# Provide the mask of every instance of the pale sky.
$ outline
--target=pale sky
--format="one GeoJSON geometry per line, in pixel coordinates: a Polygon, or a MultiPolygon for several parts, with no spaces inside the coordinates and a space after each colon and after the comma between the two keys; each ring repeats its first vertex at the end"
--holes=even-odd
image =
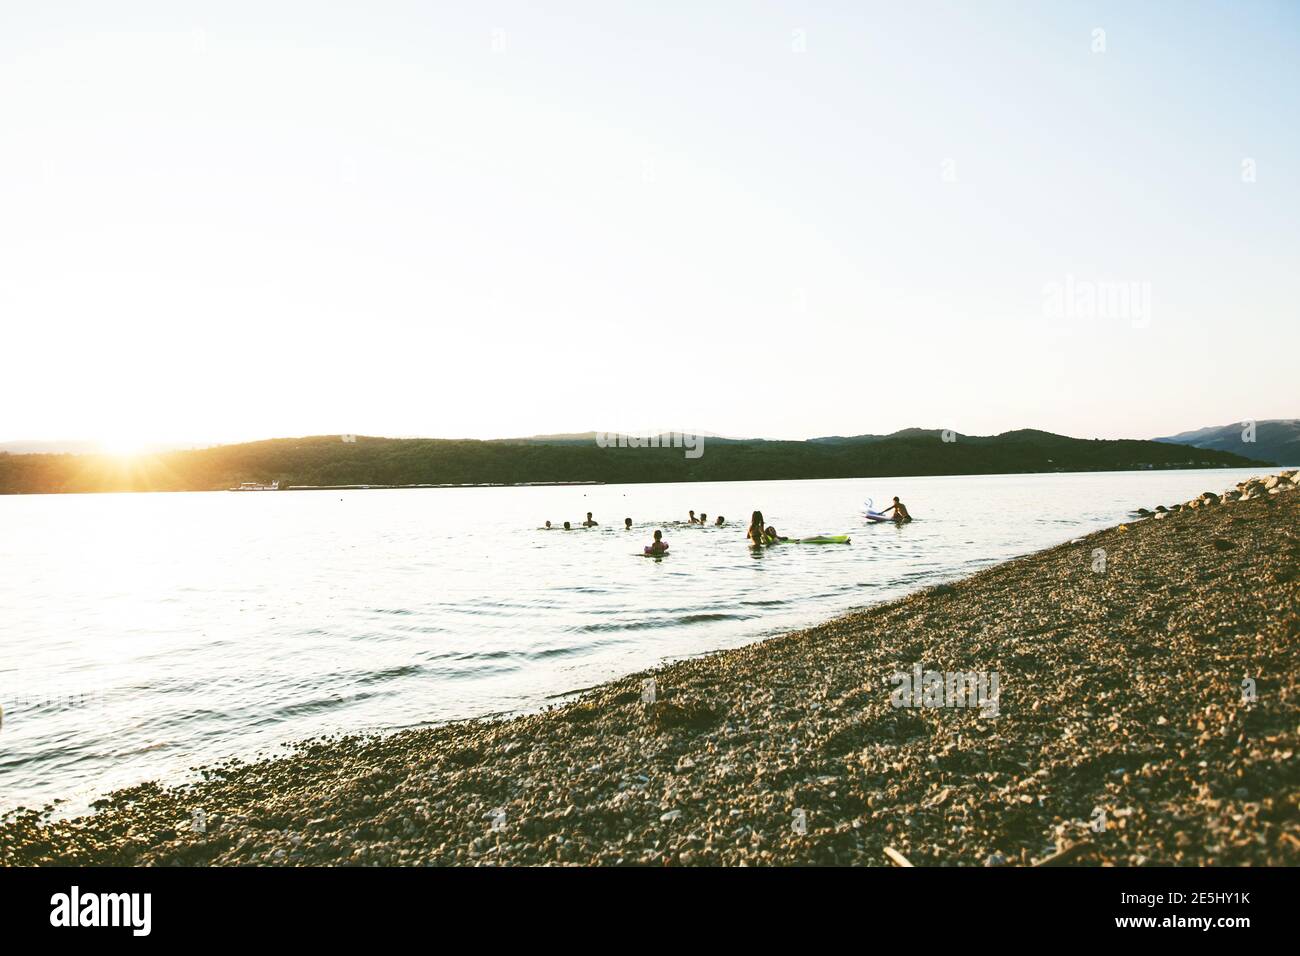
{"type": "Polygon", "coordinates": [[[328,433],[484,438],[594,429],[687,428],[731,435],[795,438],[940,426],[980,435],[1028,426],[1084,437],[1147,437],[1249,418],[1295,417],[1300,324],[1300,5],[1293,3],[629,3],[231,2],[8,3],[0,9],[0,439],[223,441],[328,433]]]}

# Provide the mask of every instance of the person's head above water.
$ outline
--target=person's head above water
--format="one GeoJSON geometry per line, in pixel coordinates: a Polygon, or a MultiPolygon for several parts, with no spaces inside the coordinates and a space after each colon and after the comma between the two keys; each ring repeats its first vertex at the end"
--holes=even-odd
{"type": "Polygon", "coordinates": [[[657,529],[653,532],[653,537],[656,542],[662,541],[662,531],[657,529]]]}
{"type": "Polygon", "coordinates": [[[700,521],[703,525],[707,520],[707,514],[701,511],[700,517],[700,521]]]}
{"type": "Polygon", "coordinates": [[[551,521],[547,520],[546,522],[545,520],[545,527],[549,529],[550,527],[551,529],[551,521]]]}
{"type": "Polygon", "coordinates": [[[714,523],[718,526],[723,526],[725,520],[723,516],[719,515],[714,523]]]}
{"type": "Polygon", "coordinates": [[[586,516],[589,521],[592,517],[592,512],[587,512],[586,516]]]}
{"type": "Polygon", "coordinates": [[[563,524],[563,528],[566,530],[570,530],[571,529],[571,525],[569,521],[565,521],[563,524]]]}
{"type": "Polygon", "coordinates": [[[757,510],[753,512],[751,519],[751,527],[755,526],[762,527],[764,522],[763,513],[757,510]]]}
{"type": "Polygon", "coordinates": [[[893,500],[896,504],[900,500],[898,496],[893,496],[893,500]]]}
{"type": "Polygon", "coordinates": [[[632,525],[632,519],[629,517],[624,519],[625,529],[631,529],[632,525]]]}

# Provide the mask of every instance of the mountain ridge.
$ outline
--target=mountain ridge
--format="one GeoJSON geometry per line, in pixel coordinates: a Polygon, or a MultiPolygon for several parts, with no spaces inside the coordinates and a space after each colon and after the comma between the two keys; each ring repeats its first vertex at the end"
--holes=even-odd
{"type": "Polygon", "coordinates": [[[1209,426],[1151,440],[1158,442],[1185,445],[1198,448],[1238,453],[1266,461],[1271,464],[1286,466],[1300,465],[1300,419],[1274,419],[1253,421],[1248,420],[1217,426],[1209,426]]]}
{"type": "Polygon", "coordinates": [[[662,443],[660,447],[600,447],[596,442],[565,437],[550,441],[443,439],[397,439],[357,435],[267,439],[255,442],[127,457],[66,454],[0,454],[0,493],[40,493],[222,490],[244,482],[279,483],[280,488],[303,487],[430,485],[511,485],[557,483],[620,483],[807,479],[1254,466],[1265,462],[1221,450],[1142,440],[1077,439],[1027,428],[991,436],[967,436],[951,431],[906,429],[892,435],[837,442],[709,439],[693,449],[662,443]]]}

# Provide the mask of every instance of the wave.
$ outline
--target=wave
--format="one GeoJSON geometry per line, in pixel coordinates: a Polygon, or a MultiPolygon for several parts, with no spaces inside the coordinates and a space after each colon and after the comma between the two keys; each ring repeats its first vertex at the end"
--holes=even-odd
{"type": "Polygon", "coordinates": [[[603,633],[624,631],[653,630],[720,621],[737,621],[751,619],[758,616],[754,614],[717,612],[704,612],[661,618],[651,618],[621,621],[609,621],[575,626],[567,629],[571,632],[582,633],[603,633]]]}

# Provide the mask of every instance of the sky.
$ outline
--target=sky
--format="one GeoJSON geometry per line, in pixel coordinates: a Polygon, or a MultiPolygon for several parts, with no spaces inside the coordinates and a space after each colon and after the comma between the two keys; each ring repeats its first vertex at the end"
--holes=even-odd
{"type": "Polygon", "coordinates": [[[207,443],[332,433],[485,438],[589,430],[695,429],[740,437],[797,438],[930,427],[984,435],[1027,426],[1082,437],[1148,437],[1237,420],[1295,417],[1300,299],[1300,3],[625,3],[223,2],[47,3],[0,6],[0,439],[94,439],[119,448],[156,441],[207,443]]]}

